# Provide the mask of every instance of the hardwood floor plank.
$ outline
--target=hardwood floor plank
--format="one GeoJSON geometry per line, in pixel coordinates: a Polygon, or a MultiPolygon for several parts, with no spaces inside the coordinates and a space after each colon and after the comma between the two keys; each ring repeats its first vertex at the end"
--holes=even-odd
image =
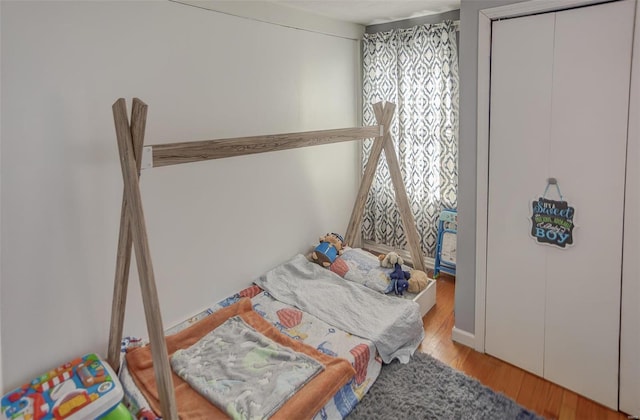
{"type": "Polygon", "coordinates": [[[500,365],[495,383],[491,388],[497,391],[501,392],[513,399],[516,399],[521,388],[521,387],[525,372],[523,370],[505,363],[500,365]]]}
{"type": "Polygon", "coordinates": [[[577,403],[576,414],[576,418],[581,419],[606,419],[608,415],[608,409],[592,401],[585,398],[579,398],[577,403]]]}
{"type": "Polygon", "coordinates": [[[536,388],[534,391],[535,398],[532,402],[529,408],[547,418],[557,418],[561,401],[563,389],[557,385],[538,377],[538,381],[536,384],[536,388]]]}
{"type": "Polygon", "coordinates": [[[536,389],[540,380],[542,379],[525,371],[524,375],[520,390],[516,399],[516,402],[528,408],[532,408],[534,404],[536,396],[536,389]]]}
{"type": "Polygon", "coordinates": [[[545,399],[546,401],[542,408],[541,414],[547,418],[553,419],[557,419],[560,409],[564,392],[564,389],[556,384],[548,383],[548,386],[545,399]]]}
{"type": "Polygon", "coordinates": [[[449,363],[448,364],[452,367],[458,370],[461,370],[461,366],[463,366],[469,354],[471,353],[472,349],[466,346],[460,345],[459,344],[460,349],[459,349],[457,357],[455,358],[449,363]]]}
{"type": "Polygon", "coordinates": [[[578,395],[570,391],[566,390],[564,391],[558,418],[560,420],[574,420],[576,417],[576,411],[578,399],[578,395]]]}

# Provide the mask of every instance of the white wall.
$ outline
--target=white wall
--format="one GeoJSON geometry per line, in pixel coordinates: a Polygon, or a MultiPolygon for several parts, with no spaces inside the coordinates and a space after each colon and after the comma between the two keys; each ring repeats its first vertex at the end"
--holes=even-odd
{"type": "MultiPolygon", "coordinates": [[[[2,371],[5,388],[17,386],[39,373],[84,352],[106,353],[122,185],[110,105],[119,97],[139,97],[149,104],[146,144],[154,143],[357,126],[359,83],[359,46],[356,41],[272,25],[169,2],[1,2],[2,75],[1,186],[1,309],[2,371]]],[[[142,189],[152,253],[165,326],[171,325],[250,283],[251,279],[297,252],[304,252],[326,231],[344,231],[358,186],[358,144],[351,143],[157,169],[142,173],[142,189]]],[[[134,267],[130,283],[125,334],[146,335],[141,299],[134,267]]]]}

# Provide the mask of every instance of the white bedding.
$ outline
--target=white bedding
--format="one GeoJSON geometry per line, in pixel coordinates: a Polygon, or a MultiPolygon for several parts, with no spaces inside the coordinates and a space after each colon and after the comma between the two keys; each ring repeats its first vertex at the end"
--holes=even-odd
{"type": "MultiPolygon", "coordinates": [[[[168,330],[167,335],[174,334],[222,308],[235,303],[242,297],[251,297],[254,310],[270,322],[284,334],[290,337],[301,341],[327,354],[347,359],[356,369],[356,376],[337,393],[315,416],[313,420],[343,419],[364,396],[381,371],[381,361],[372,342],[345,332],[311,315],[275,299],[257,286],[252,286],[227,298],[210,308],[168,330]]],[[[125,391],[125,403],[129,409],[138,419],[153,420],[157,419],[134,382],[125,364],[121,368],[119,377],[125,391]]],[[[146,344],[138,339],[128,337],[123,340],[123,351],[129,347],[135,347],[146,344]]]]}
{"type": "Polygon", "coordinates": [[[336,274],[307,260],[303,255],[297,255],[290,260],[278,266],[259,278],[255,283],[281,302],[294,306],[347,332],[373,341],[383,361],[389,363],[396,358],[402,363],[407,363],[424,338],[424,331],[419,306],[416,302],[384,295],[355,283],[346,281],[336,274]]]}
{"type": "MultiPolygon", "coordinates": [[[[318,317],[274,298],[270,293],[256,286],[252,286],[233,295],[204,311],[166,331],[167,335],[174,334],[222,308],[237,302],[242,296],[251,298],[254,310],[288,336],[301,341],[327,354],[347,359],[355,368],[356,376],[338,392],[324,408],[317,413],[314,419],[320,420],[344,418],[364,396],[380,373],[381,359],[377,354],[374,342],[344,330],[336,324],[336,318],[331,319],[325,316],[318,317]]],[[[125,403],[136,418],[152,420],[156,418],[133,381],[124,363],[119,374],[125,392],[125,403]]],[[[386,305],[393,306],[395,301],[406,301],[395,297],[388,297],[376,292],[370,291],[377,295],[377,309],[374,315],[366,315],[377,322],[388,324],[392,330],[393,323],[388,313],[386,305]],[[380,310],[380,301],[386,306],[380,310]]],[[[352,286],[363,289],[360,285],[342,279],[338,276],[315,264],[309,263],[308,270],[319,270],[317,274],[323,276],[328,273],[339,280],[343,295],[354,295],[350,291],[352,286]]],[[[419,312],[414,326],[419,326],[419,330],[415,328],[415,342],[419,345],[424,333],[419,312]]],[[[141,340],[128,337],[123,340],[123,352],[129,347],[136,347],[145,343],[141,340]]],[[[331,307],[335,302],[329,302],[331,307]]]]}

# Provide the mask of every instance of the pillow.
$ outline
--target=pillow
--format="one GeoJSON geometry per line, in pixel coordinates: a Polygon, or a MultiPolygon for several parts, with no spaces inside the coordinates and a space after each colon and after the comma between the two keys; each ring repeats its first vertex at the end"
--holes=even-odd
{"type": "MultiPolygon", "coordinates": [[[[359,248],[347,248],[341,256],[334,261],[329,269],[342,277],[346,280],[355,282],[376,291],[383,293],[390,283],[390,279],[389,275],[394,269],[381,267],[378,258],[372,254],[359,248]]],[[[404,271],[410,271],[409,267],[402,265],[404,271]]]]}

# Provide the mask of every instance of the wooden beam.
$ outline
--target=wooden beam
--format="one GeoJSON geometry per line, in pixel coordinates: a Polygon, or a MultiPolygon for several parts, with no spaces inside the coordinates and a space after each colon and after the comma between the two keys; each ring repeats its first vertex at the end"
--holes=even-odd
{"type": "Polygon", "coordinates": [[[113,112],[124,184],[125,195],[130,222],[130,229],[135,251],[148,333],[149,333],[153,365],[163,419],[178,420],[176,403],[167,349],[165,341],[158,297],[151,259],[139,185],[137,167],[127,115],[125,100],[121,98],[114,103],[113,112]]]}
{"type": "Polygon", "coordinates": [[[392,138],[390,134],[385,136],[384,147],[385,155],[394,187],[396,200],[407,240],[414,268],[419,270],[426,271],[424,260],[417,229],[405,187],[392,138]]]}
{"type": "Polygon", "coordinates": [[[365,205],[375,174],[383,148],[385,137],[390,135],[388,128],[392,120],[395,104],[389,102],[385,105],[381,102],[377,102],[373,107],[377,122],[383,127],[383,132],[375,138],[361,181],[358,193],[353,208],[345,236],[345,242],[352,247],[358,240],[361,234],[361,226],[364,214],[365,205]]]}
{"type": "Polygon", "coordinates": [[[158,167],[177,164],[260,153],[285,150],[310,146],[358,140],[381,136],[381,126],[362,127],[294,133],[200,141],[152,145],[153,166],[158,167]]]}
{"type": "MultiPolygon", "coordinates": [[[[130,222],[125,194],[123,190],[118,244],[111,317],[111,322],[108,349],[108,362],[117,373],[119,370],[121,345],[126,303],[132,246],[132,239],[130,229],[130,222]]],[[[130,128],[137,171],[139,175],[146,123],[147,105],[137,98],[134,97],[131,116],[131,128],[130,128]]]]}

